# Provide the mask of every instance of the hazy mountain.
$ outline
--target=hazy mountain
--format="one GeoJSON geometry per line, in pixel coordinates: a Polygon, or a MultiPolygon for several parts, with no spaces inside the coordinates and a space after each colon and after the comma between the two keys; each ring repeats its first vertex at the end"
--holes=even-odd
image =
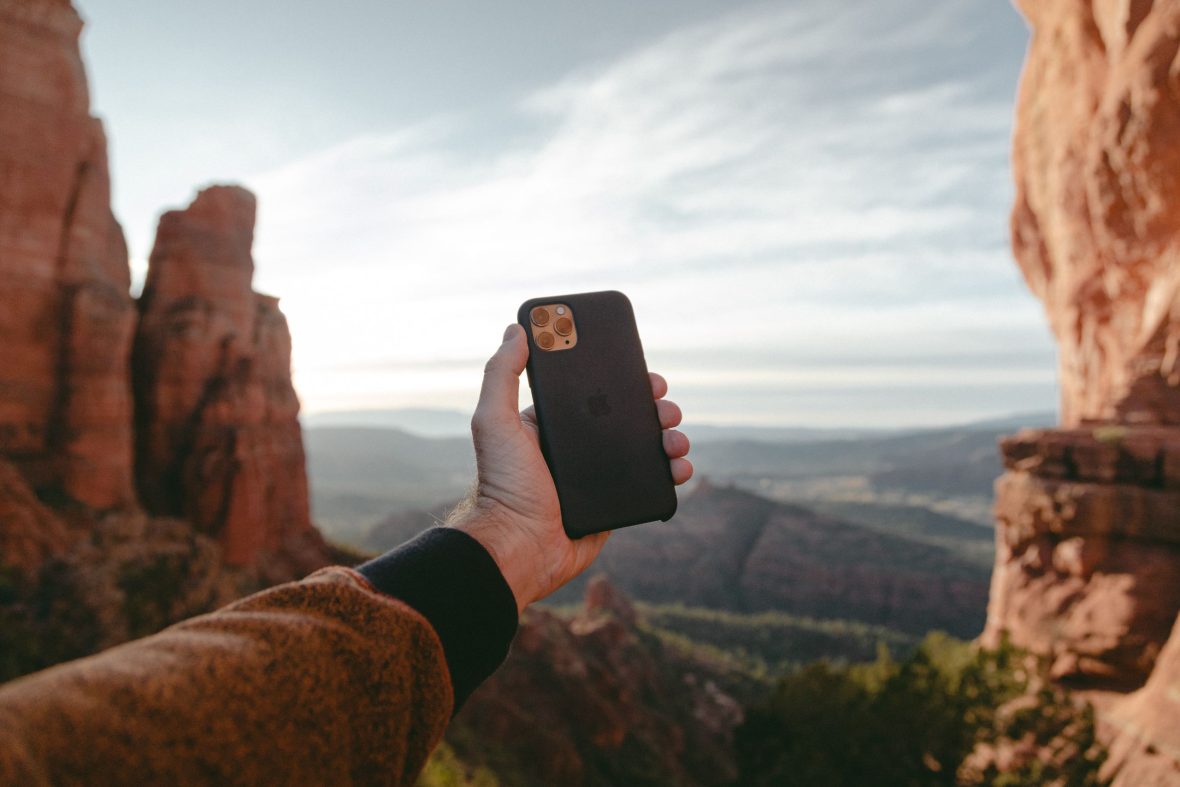
{"type": "MultiPolygon", "coordinates": [[[[470,434],[470,414],[459,410],[439,408],[390,408],[323,412],[305,415],[301,419],[305,428],[340,427],[392,428],[422,437],[464,437],[470,434]]],[[[803,426],[780,426],[701,424],[689,422],[683,428],[697,443],[724,440],[747,440],[763,442],[809,442],[864,439],[936,431],[931,429],[818,428],[803,426]]],[[[1056,422],[1056,414],[1049,412],[1035,412],[1001,416],[960,425],[954,428],[1013,431],[1022,427],[1048,426],[1056,422]]]]}
{"type": "MultiPolygon", "coordinates": [[[[1021,426],[1052,422],[1052,414],[1030,414],[948,428],[888,432],[732,427],[684,427],[693,442],[691,458],[700,476],[724,483],[731,482],[778,500],[837,501],[922,507],[983,523],[988,522],[992,484],[1001,471],[995,441],[1021,426]]],[[[423,430],[463,425],[463,436],[427,437],[398,428],[350,426],[310,426],[305,432],[315,519],[332,537],[359,545],[369,544],[368,530],[391,517],[416,517],[420,523],[445,514],[445,508],[466,493],[474,477],[473,455],[466,429],[467,417],[456,411],[389,410],[347,414],[360,419],[412,422],[423,430]]],[[[883,512],[881,524],[887,529],[898,526],[898,512],[883,512]]],[[[385,526],[389,532],[404,532],[406,528],[394,520],[385,526]]]]}
{"type": "MultiPolygon", "coordinates": [[[[855,620],[913,633],[939,628],[963,637],[978,635],[985,617],[990,568],[960,558],[946,548],[887,533],[796,506],[769,500],[735,488],[703,484],[682,499],[680,509],[672,521],[627,528],[613,533],[594,568],[609,577],[612,583],[639,600],[748,612],[774,610],[818,618],[855,620]]],[[[567,586],[557,598],[576,598],[585,579],[579,579],[567,586]]]]}
{"type": "MultiPolygon", "coordinates": [[[[772,501],[742,490],[705,483],[683,496],[676,517],[667,524],[656,523],[615,531],[595,566],[595,573],[605,574],[613,583],[639,600],[745,612],[773,610],[817,618],[853,620],[918,634],[937,627],[965,637],[977,635],[984,619],[990,565],[960,557],[953,549],[931,541],[891,533],[801,507],[772,501]]],[[[448,505],[391,515],[368,532],[363,545],[377,551],[391,548],[444,518],[448,505]]],[[[555,595],[556,602],[578,598],[586,580],[583,576],[555,595]]],[[[985,545],[990,542],[990,532],[961,522],[958,528],[972,528],[985,545]]],[[[950,531],[961,538],[973,531],[950,531]]]]}
{"type": "Polygon", "coordinates": [[[305,439],[314,518],[326,534],[338,540],[359,544],[361,535],[374,523],[392,512],[433,505],[439,501],[458,498],[469,488],[474,478],[474,456],[470,438],[422,438],[394,429],[347,427],[320,427],[305,430],[305,439]]]}
{"type": "Polygon", "coordinates": [[[422,437],[465,437],[470,435],[470,414],[457,410],[437,408],[400,408],[339,411],[317,413],[303,416],[302,420],[305,428],[345,427],[388,428],[397,429],[422,437]]]}

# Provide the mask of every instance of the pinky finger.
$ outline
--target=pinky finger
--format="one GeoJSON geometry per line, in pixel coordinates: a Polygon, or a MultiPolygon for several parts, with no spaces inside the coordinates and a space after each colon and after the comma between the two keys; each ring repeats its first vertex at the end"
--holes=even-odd
{"type": "Polygon", "coordinates": [[[683,458],[670,459],[670,464],[673,480],[676,485],[680,485],[685,483],[692,477],[694,470],[692,463],[688,460],[683,458]]]}

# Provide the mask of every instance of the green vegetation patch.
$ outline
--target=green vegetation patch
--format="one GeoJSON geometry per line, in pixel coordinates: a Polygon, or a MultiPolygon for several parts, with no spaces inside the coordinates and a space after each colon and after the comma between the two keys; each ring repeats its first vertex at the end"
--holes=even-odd
{"type": "Polygon", "coordinates": [[[844,667],[817,661],[781,681],[768,699],[749,708],[735,738],[742,785],[753,787],[788,784],[859,785],[1057,784],[1069,787],[1099,785],[1098,770],[1107,755],[1096,742],[1093,712],[1044,680],[1043,671],[1026,669],[1031,659],[1007,645],[989,652],[939,634],[932,634],[906,659],[897,663],[885,652],[872,664],[844,667]],[[1030,753],[1001,775],[986,751],[1008,748],[1010,752],[1019,740],[1030,753]]]}
{"type": "Polygon", "coordinates": [[[706,646],[737,660],[746,671],[764,675],[789,671],[801,664],[821,659],[843,663],[867,662],[876,658],[881,647],[896,656],[909,654],[919,644],[917,637],[887,628],[847,620],[822,620],[779,612],[741,613],[679,605],[661,605],[638,603],[637,607],[650,630],[668,642],[674,635],[701,646],[706,646]]]}

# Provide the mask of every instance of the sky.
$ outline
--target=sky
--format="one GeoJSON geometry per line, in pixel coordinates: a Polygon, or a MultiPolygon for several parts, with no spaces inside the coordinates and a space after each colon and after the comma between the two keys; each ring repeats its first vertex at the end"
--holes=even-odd
{"type": "Polygon", "coordinates": [[[293,376],[306,413],[400,407],[472,408],[485,362],[522,300],[599,289],[621,289],[634,304],[650,368],[666,375],[689,423],[899,427],[953,423],[1056,407],[1055,352],[1041,307],[1028,293],[1010,256],[1007,225],[1012,193],[1009,157],[1013,99],[1028,34],[1022,19],[999,0],[648,0],[456,2],[217,0],[196,4],[79,0],[94,108],[111,137],[115,211],[128,236],[133,274],[141,281],[160,211],[186,205],[200,186],[238,182],[259,195],[255,289],[279,296],[293,333],[293,376]]]}

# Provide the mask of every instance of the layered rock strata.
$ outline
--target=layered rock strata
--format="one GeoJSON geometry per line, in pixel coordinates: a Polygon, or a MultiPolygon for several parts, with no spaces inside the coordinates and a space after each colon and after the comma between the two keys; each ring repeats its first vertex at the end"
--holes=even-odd
{"type": "Polygon", "coordinates": [[[1175,621],[1180,607],[1180,4],[1166,0],[1114,0],[1102,3],[1067,0],[1018,0],[1033,30],[1018,101],[1013,159],[1017,189],[1012,224],[1013,251],[1031,289],[1043,302],[1060,347],[1061,429],[1022,433],[1002,444],[1006,471],[997,484],[997,556],[984,643],[996,643],[1002,635],[1053,660],[1054,675],[1082,685],[1126,691],[1147,684],[1124,699],[1102,701],[1102,720],[1114,754],[1108,771],[1119,785],[1180,782],[1180,749],[1171,730],[1180,729],[1174,654],[1180,649],[1175,621]]]}
{"type": "Polygon", "coordinates": [[[1052,658],[1051,675],[1079,685],[1131,689],[1144,683],[1172,628],[1180,602],[1180,430],[1156,427],[1106,427],[1068,430],[1027,430],[1002,442],[1001,451],[1007,471],[997,483],[997,552],[984,643],[995,644],[1006,634],[1014,643],[1052,658]]]}
{"type": "Polygon", "coordinates": [[[201,192],[188,209],[163,214],[139,306],[141,314],[134,351],[138,480],[144,503],[153,513],[185,517],[223,543],[227,560],[237,565],[253,565],[262,554],[276,554],[294,541],[317,541],[310,520],[303,442],[298,417],[299,404],[290,377],[291,338],[277,299],[252,292],[253,264],[251,254],[256,204],[252,194],[238,187],[214,187],[201,192]]]}

